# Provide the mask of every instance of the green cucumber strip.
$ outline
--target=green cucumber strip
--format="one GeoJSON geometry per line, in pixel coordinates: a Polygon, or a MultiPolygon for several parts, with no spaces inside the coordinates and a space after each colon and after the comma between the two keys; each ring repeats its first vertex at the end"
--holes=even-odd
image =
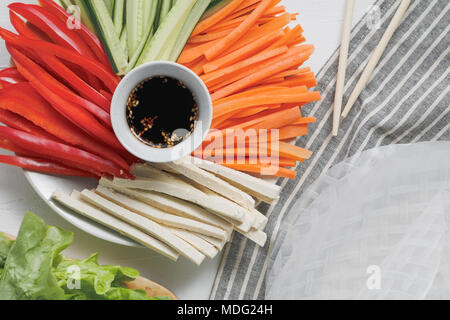
{"type": "Polygon", "coordinates": [[[60,1],[65,9],[66,9],[74,4],[72,1],[68,0],[62,0],[60,1]]]}
{"type": "Polygon", "coordinates": [[[120,41],[123,49],[125,53],[125,56],[128,58],[127,38],[127,28],[125,24],[124,26],[120,36],[120,41]]]}
{"type": "Polygon", "coordinates": [[[65,8],[65,7],[61,1],[59,0],[53,0],[53,2],[54,2],[60,6],[64,8],[65,8]]]}
{"type": "Polygon", "coordinates": [[[198,0],[192,9],[183,26],[179,34],[174,46],[171,51],[170,55],[168,58],[168,60],[175,62],[177,61],[189,38],[203,14],[210,4],[212,0],[198,0]]]}
{"type": "Polygon", "coordinates": [[[97,30],[97,32],[107,52],[110,61],[117,74],[123,75],[127,69],[128,59],[120,41],[119,36],[116,32],[112,19],[104,2],[100,1],[80,0],[85,5],[93,23],[97,30]]]}
{"type": "Polygon", "coordinates": [[[124,12],[125,4],[125,0],[115,0],[114,7],[114,11],[113,18],[115,29],[117,34],[121,34],[122,30],[123,30],[124,12]]]}
{"type": "Polygon", "coordinates": [[[162,1],[164,0],[158,0],[158,4],[156,12],[156,14],[154,22],[154,30],[157,30],[158,27],[160,22],[160,14],[162,5],[162,1]]]}
{"type": "Polygon", "coordinates": [[[160,26],[150,41],[146,45],[137,65],[156,60],[164,51],[165,46],[171,37],[178,37],[178,35],[173,33],[176,31],[180,24],[184,24],[185,21],[196,2],[196,0],[184,0],[182,1],[177,1],[176,5],[172,7],[172,8],[168,14],[163,20],[160,26]]]}
{"type": "Polygon", "coordinates": [[[151,1],[152,6],[149,9],[148,15],[148,19],[149,20],[145,21],[146,26],[146,29],[144,33],[144,36],[139,45],[135,53],[131,58],[128,66],[127,73],[133,69],[138,61],[141,55],[146,44],[150,40],[153,35],[154,25],[154,21],[156,17],[158,6],[158,1],[154,0],[155,1],[151,1]]]}
{"type": "Polygon", "coordinates": [[[144,0],[126,0],[126,10],[127,32],[127,40],[129,55],[131,57],[133,56],[143,36],[144,10],[144,0]]]}
{"type": "Polygon", "coordinates": [[[113,16],[114,7],[115,5],[114,0],[104,0],[104,2],[111,17],[113,16]]]}
{"type": "Polygon", "coordinates": [[[171,0],[162,0],[162,3],[160,12],[159,21],[158,20],[159,25],[160,25],[169,12],[171,8],[172,2],[171,0]]]}
{"type": "Polygon", "coordinates": [[[200,21],[204,20],[213,15],[222,9],[230,3],[233,1],[231,0],[212,0],[212,1],[208,8],[203,15],[200,20],[200,21]]]}
{"type": "MultiPolygon", "coordinates": [[[[176,28],[173,32],[173,36],[170,37],[166,43],[161,53],[157,58],[157,60],[166,61],[170,61],[170,57],[177,40],[180,33],[184,24],[184,23],[179,23],[176,28]]],[[[185,18],[184,22],[187,20],[185,18]]]]}
{"type": "Polygon", "coordinates": [[[87,10],[87,8],[83,0],[73,0],[74,4],[80,8],[81,20],[82,23],[94,33],[98,36],[97,30],[96,29],[92,21],[92,17],[91,16],[87,10]]]}

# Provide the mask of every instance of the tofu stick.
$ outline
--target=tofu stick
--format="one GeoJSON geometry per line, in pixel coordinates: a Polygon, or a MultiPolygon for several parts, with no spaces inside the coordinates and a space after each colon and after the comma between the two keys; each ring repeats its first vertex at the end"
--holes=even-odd
{"type": "Polygon", "coordinates": [[[182,240],[166,230],[166,229],[153,221],[119,206],[112,202],[89,190],[84,190],[81,194],[81,199],[105,211],[126,222],[159,239],[176,250],[182,255],[199,266],[204,260],[205,256],[186,242],[182,240]]]}
{"type": "Polygon", "coordinates": [[[167,212],[183,217],[189,218],[208,224],[218,227],[226,231],[228,235],[233,231],[233,225],[222,218],[192,203],[170,196],[161,193],[149,191],[143,191],[134,189],[119,187],[110,180],[105,178],[101,178],[100,185],[109,188],[113,189],[120,193],[121,193],[167,212]]]}
{"type": "Polygon", "coordinates": [[[227,239],[227,234],[224,230],[214,226],[193,220],[166,213],[156,208],[122,194],[116,192],[111,189],[100,186],[95,190],[99,195],[118,205],[138,214],[161,224],[196,232],[222,239],[227,239]]]}
{"type": "Polygon", "coordinates": [[[166,176],[158,174],[152,177],[138,177],[134,180],[114,178],[114,183],[119,186],[124,187],[149,191],[159,192],[181,199],[185,200],[198,205],[213,213],[237,222],[243,222],[244,216],[246,213],[246,209],[224,198],[219,198],[212,200],[208,195],[182,180],[172,176],[166,176]]]}
{"type": "Polygon", "coordinates": [[[220,251],[222,250],[225,245],[228,241],[222,240],[208,236],[203,235],[199,234],[195,234],[198,236],[214,246],[215,247],[220,251]]]}
{"type": "Polygon", "coordinates": [[[166,244],[162,242],[134,227],[106,213],[79,200],[79,193],[74,193],[72,198],[59,191],[57,191],[52,195],[52,199],[64,206],[83,216],[120,233],[132,239],[146,247],[155,251],[156,252],[165,256],[171,260],[176,261],[179,255],[178,252],[166,244]]]}
{"type": "MultiPolygon", "coordinates": [[[[184,159],[171,163],[157,164],[156,166],[161,169],[168,168],[173,170],[189,179],[194,181],[224,197],[240,205],[241,206],[250,210],[255,207],[255,201],[251,196],[239,189],[233,186],[227,182],[219,178],[213,174],[206,171],[189,162],[188,159],[184,159]]],[[[148,165],[139,164],[135,167],[144,167],[148,165]]]]}
{"type": "Polygon", "coordinates": [[[216,247],[200,237],[193,233],[185,230],[174,228],[168,228],[168,230],[188,243],[208,257],[212,259],[216,257],[219,251],[216,247]]]}
{"type": "Polygon", "coordinates": [[[231,169],[209,161],[197,158],[189,157],[189,161],[193,161],[194,164],[202,169],[214,174],[234,186],[244,191],[254,197],[267,203],[271,203],[278,200],[281,188],[277,185],[236,170],[231,169]]]}
{"type": "Polygon", "coordinates": [[[252,241],[259,245],[259,246],[264,247],[265,244],[267,239],[267,234],[262,231],[253,229],[248,232],[244,233],[237,230],[239,232],[247,238],[252,241]]]}

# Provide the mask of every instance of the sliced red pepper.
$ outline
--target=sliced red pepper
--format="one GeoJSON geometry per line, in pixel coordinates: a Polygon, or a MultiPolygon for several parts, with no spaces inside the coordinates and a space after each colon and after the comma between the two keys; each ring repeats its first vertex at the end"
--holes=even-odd
{"type": "Polygon", "coordinates": [[[24,131],[37,136],[44,137],[58,141],[62,142],[60,139],[50,134],[41,128],[37,126],[30,121],[26,119],[19,115],[7,110],[0,109],[0,122],[9,127],[19,130],[24,131]]]}
{"type": "MultiPolygon", "coordinates": [[[[70,49],[72,49],[81,54],[96,60],[96,56],[83,40],[72,30],[68,28],[66,23],[61,21],[55,16],[43,8],[38,5],[19,3],[11,3],[8,7],[13,11],[24,17],[27,21],[44,33],[54,42],[70,49]]],[[[100,81],[88,73],[87,78],[92,85],[97,88],[100,88],[100,81]]]]}
{"type": "Polygon", "coordinates": [[[22,131],[6,127],[0,127],[0,138],[5,139],[16,145],[20,146],[23,148],[60,161],[67,161],[71,163],[75,163],[81,166],[88,166],[100,172],[114,176],[127,178],[131,175],[108,160],[103,159],[93,154],[83,150],[42,137],[38,137],[22,131]]]}
{"type": "Polygon", "coordinates": [[[18,114],[27,119],[51,134],[59,138],[66,143],[83,149],[112,161],[121,167],[128,171],[129,167],[128,163],[120,156],[110,148],[98,142],[55,111],[35,90],[28,82],[17,84],[1,91],[0,92],[0,108],[8,110],[18,114]]]}
{"type": "Polygon", "coordinates": [[[79,24],[80,28],[75,30],[85,42],[91,49],[95,54],[98,59],[113,72],[111,65],[105,50],[101,42],[97,36],[93,33],[83,24],[79,21],[74,16],[70,14],[62,7],[52,0],[38,0],[41,6],[46,9],[60,19],[64,23],[70,19],[74,19],[79,24]]]}
{"type": "Polygon", "coordinates": [[[98,171],[93,169],[90,167],[85,165],[81,165],[70,161],[64,160],[64,163],[62,163],[56,159],[46,156],[36,152],[30,151],[16,145],[5,139],[0,140],[0,148],[10,151],[14,153],[18,156],[31,158],[49,161],[56,163],[60,165],[67,166],[90,173],[93,177],[101,177],[102,173],[98,171]]]}
{"type": "Polygon", "coordinates": [[[90,57],[95,58],[94,54],[91,50],[78,35],[78,34],[68,28],[66,23],[62,21],[42,7],[38,5],[20,3],[16,2],[7,7],[24,18],[47,35],[50,39],[56,43],[74,50],[79,53],[90,57]]]}
{"type": "MultiPolygon", "coordinates": [[[[22,64],[28,64],[28,67],[32,68],[34,73],[37,77],[41,84],[58,95],[62,98],[68,101],[72,101],[82,107],[88,111],[93,115],[99,119],[110,128],[112,128],[110,116],[109,114],[98,106],[91,102],[79,96],[66,87],[61,83],[53,77],[37,64],[30,59],[28,61],[20,59],[22,64]]],[[[11,54],[14,59],[18,56],[19,51],[12,48],[7,44],[7,49],[11,54]]]]}
{"type": "Polygon", "coordinates": [[[25,78],[18,72],[17,68],[13,67],[9,67],[9,68],[2,69],[0,72],[0,77],[5,78],[9,78],[17,80],[16,82],[21,82],[25,81],[25,78]]]}
{"type": "MultiPolygon", "coordinates": [[[[110,108],[110,100],[107,99],[106,96],[92,87],[58,59],[55,56],[44,53],[33,51],[33,52],[37,58],[44,63],[47,68],[52,70],[57,75],[66,81],[67,84],[71,86],[72,89],[76,91],[85,98],[100,106],[105,111],[109,112],[110,108]]],[[[20,35],[36,40],[40,40],[39,36],[18,16],[14,12],[10,11],[10,21],[13,26],[20,35]]],[[[14,68],[19,75],[23,78],[18,72],[16,68],[14,68]]]]}
{"type": "Polygon", "coordinates": [[[79,54],[61,46],[45,41],[31,39],[27,37],[17,35],[3,28],[0,28],[0,36],[6,41],[19,48],[26,48],[54,55],[64,60],[82,67],[86,72],[90,72],[99,78],[107,87],[112,94],[120,81],[115,75],[111,73],[101,64],[95,60],[79,54]]]}
{"type": "Polygon", "coordinates": [[[16,49],[14,48],[8,48],[14,60],[19,71],[44,98],[61,114],[78,126],[90,134],[95,138],[99,139],[110,146],[118,150],[123,151],[123,147],[117,139],[112,130],[109,130],[99,123],[91,113],[73,103],[62,98],[43,84],[39,76],[42,72],[42,70],[39,66],[16,49]]]}
{"type": "Polygon", "coordinates": [[[34,158],[15,156],[0,155],[0,163],[19,167],[27,170],[44,173],[51,174],[68,176],[83,177],[97,177],[91,173],[76,169],[75,169],[52,162],[45,160],[34,158]]]}

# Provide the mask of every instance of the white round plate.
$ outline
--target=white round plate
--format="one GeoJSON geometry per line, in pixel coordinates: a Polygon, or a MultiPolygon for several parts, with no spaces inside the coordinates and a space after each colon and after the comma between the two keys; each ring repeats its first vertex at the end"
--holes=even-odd
{"type": "Polygon", "coordinates": [[[82,230],[98,238],[117,244],[133,247],[140,247],[141,245],[130,239],[112,230],[84,217],[69,209],[62,206],[51,199],[52,194],[57,190],[69,195],[73,190],[77,190],[81,191],[85,189],[91,189],[96,187],[98,183],[95,179],[80,178],[55,176],[27,171],[24,171],[25,176],[35,191],[55,212],[70,223],[82,230]]]}

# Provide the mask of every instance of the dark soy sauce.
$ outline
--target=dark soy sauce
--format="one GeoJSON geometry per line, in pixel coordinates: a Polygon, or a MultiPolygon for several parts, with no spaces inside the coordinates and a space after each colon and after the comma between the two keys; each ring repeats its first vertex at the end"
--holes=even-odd
{"type": "Polygon", "coordinates": [[[154,76],[143,81],[133,89],[127,101],[126,116],[129,126],[133,134],[140,140],[148,145],[158,148],[167,148],[172,147],[178,144],[188,137],[194,130],[195,123],[198,119],[198,106],[192,92],[180,81],[171,77],[161,76],[154,76]]]}

